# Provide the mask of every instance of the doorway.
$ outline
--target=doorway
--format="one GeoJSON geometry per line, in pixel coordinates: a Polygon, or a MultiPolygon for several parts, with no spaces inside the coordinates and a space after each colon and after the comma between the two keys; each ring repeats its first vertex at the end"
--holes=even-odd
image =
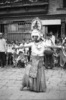
{"type": "Polygon", "coordinates": [[[60,38],[61,38],[61,25],[48,25],[48,32],[49,34],[52,30],[53,35],[55,35],[55,37],[60,38]]]}

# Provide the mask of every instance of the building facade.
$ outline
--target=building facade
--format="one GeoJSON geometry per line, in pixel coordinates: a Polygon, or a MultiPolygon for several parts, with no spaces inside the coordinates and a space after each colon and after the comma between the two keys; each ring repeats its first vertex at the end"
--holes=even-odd
{"type": "Polygon", "coordinates": [[[33,19],[33,18],[38,17],[41,19],[43,27],[43,33],[45,34],[50,32],[51,30],[55,36],[56,35],[60,38],[66,35],[66,1],[64,0],[0,0],[0,31],[4,33],[5,38],[11,40],[9,41],[14,40],[22,41],[20,40],[24,39],[29,39],[30,37],[31,23],[33,19]]]}

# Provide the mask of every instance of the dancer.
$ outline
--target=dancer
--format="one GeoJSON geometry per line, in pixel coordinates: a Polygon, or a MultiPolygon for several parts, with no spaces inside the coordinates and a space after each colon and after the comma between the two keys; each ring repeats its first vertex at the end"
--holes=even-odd
{"type": "Polygon", "coordinates": [[[25,69],[25,73],[22,81],[22,85],[21,89],[22,91],[24,87],[26,87],[33,91],[38,92],[45,92],[46,90],[46,86],[45,71],[45,66],[43,65],[44,59],[44,54],[45,48],[46,46],[54,48],[61,48],[61,46],[52,46],[48,45],[50,46],[46,45],[45,41],[41,39],[41,32],[39,30],[35,29],[32,31],[32,32],[31,36],[33,40],[34,41],[30,43],[23,46],[16,47],[18,48],[22,48],[31,47],[31,62],[28,63],[25,69]]]}
{"type": "Polygon", "coordinates": [[[25,47],[23,48],[30,47],[31,47],[31,62],[28,62],[30,63],[26,66],[25,70],[25,74],[22,81],[22,85],[21,89],[22,91],[24,87],[27,87],[31,90],[38,92],[45,92],[46,90],[46,86],[45,71],[45,67],[43,66],[44,58],[44,54],[45,46],[44,48],[45,43],[41,38],[41,32],[39,30],[35,29],[32,31],[31,37],[33,40],[34,41],[21,47],[20,45],[18,48],[22,48],[25,47]]]}

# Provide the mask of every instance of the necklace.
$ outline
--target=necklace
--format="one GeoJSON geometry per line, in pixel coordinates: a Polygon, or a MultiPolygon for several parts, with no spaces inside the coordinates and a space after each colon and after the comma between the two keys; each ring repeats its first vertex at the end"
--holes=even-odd
{"type": "Polygon", "coordinates": [[[42,46],[42,42],[37,42],[39,43],[35,43],[36,48],[39,50],[41,50],[42,46]]]}

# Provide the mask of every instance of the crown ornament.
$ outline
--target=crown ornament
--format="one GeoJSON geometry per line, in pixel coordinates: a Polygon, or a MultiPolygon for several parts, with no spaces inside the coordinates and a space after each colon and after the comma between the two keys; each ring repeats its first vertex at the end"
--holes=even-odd
{"type": "Polygon", "coordinates": [[[42,29],[42,25],[41,20],[37,17],[33,19],[31,25],[31,30],[37,29],[37,30],[41,31],[42,29]]]}

